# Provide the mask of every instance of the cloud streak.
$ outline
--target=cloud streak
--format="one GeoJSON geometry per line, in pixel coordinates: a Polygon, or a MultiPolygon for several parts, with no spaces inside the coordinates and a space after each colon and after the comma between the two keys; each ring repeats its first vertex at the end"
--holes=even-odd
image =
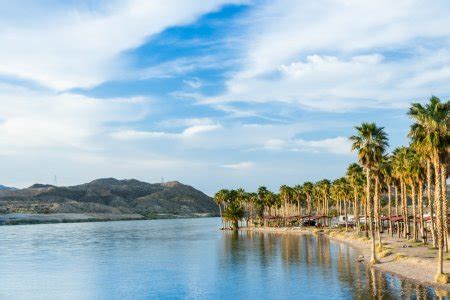
{"type": "Polygon", "coordinates": [[[220,166],[223,168],[235,170],[241,171],[242,170],[246,170],[250,169],[254,167],[254,163],[250,162],[239,162],[241,163],[229,164],[225,164],[220,166]]]}
{"type": "Polygon", "coordinates": [[[226,80],[226,91],[215,97],[207,97],[201,102],[214,105],[237,102],[291,104],[301,108],[320,111],[341,112],[367,108],[395,108],[404,107],[411,101],[428,97],[431,93],[448,95],[450,54],[447,49],[450,44],[450,20],[441,12],[450,9],[446,1],[437,1],[429,6],[420,1],[360,1],[322,0],[312,3],[301,1],[280,1],[268,2],[256,8],[247,15],[253,21],[243,36],[241,67],[226,80]]]}
{"type": "Polygon", "coordinates": [[[57,90],[64,90],[76,87],[91,87],[112,79],[120,79],[128,72],[127,61],[119,56],[125,51],[138,47],[146,41],[153,35],[173,26],[185,25],[194,21],[203,14],[219,9],[223,4],[242,2],[235,0],[228,1],[224,0],[203,1],[193,0],[168,0],[163,4],[156,1],[145,1],[130,0],[119,2],[111,2],[95,11],[84,10],[77,7],[69,7],[56,11],[49,8],[45,18],[39,18],[34,22],[28,20],[9,22],[0,22],[2,29],[0,33],[0,61],[0,74],[34,81],[57,90]]]}

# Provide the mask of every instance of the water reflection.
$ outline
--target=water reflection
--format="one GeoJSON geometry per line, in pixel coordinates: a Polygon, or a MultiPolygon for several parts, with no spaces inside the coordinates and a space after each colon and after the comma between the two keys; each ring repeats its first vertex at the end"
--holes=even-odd
{"type": "Polygon", "coordinates": [[[290,235],[241,231],[239,232],[224,232],[222,255],[222,264],[224,268],[246,269],[256,276],[260,275],[258,270],[264,270],[276,274],[264,289],[266,293],[280,297],[294,298],[296,297],[316,299],[320,297],[333,298],[372,299],[428,299],[438,297],[447,297],[443,291],[435,291],[431,288],[416,284],[407,280],[369,268],[366,264],[357,262],[358,252],[347,245],[334,242],[323,236],[301,235],[290,235]],[[270,286],[290,287],[289,291],[281,289],[274,293],[270,286]]]}
{"type": "Polygon", "coordinates": [[[331,241],[326,238],[307,235],[281,235],[253,232],[223,232],[216,229],[220,226],[220,219],[209,218],[203,219],[63,224],[51,224],[31,226],[0,226],[0,298],[85,299],[266,299],[410,299],[428,299],[435,296],[446,297],[444,292],[435,292],[428,287],[413,284],[390,275],[383,274],[356,262],[358,254],[353,248],[331,241]]]}

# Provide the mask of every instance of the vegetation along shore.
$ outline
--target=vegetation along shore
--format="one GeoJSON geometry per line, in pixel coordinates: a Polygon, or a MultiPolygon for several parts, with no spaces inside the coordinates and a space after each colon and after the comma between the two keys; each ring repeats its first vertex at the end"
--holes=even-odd
{"type": "Polygon", "coordinates": [[[332,180],[324,179],[314,183],[308,182],[292,187],[282,185],[277,193],[270,191],[264,186],[259,187],[257,192],[247,192],[242,189],[232,190],[222,189],[216,193],[214,199],[219,204],[223,228],[239,229],[239,224],[253,230],[294,232],[309,227],[323,231],[333,238],[349,242],[364,250],[364,257],[370,265],[417,280],[447,286],[449,279],[450,264],[443,262],[449,258],[447,183],[450,155],[449,111],[450,103],[433,96],[426,104],[413,103],[409,109],[408,114],[413,122],[408,133],[409,145],[399,147],[388,153],[388,137],[384,129],[375,123],[363,123],[355,128],[354,136],[349,137],[352,144],[352,149],[357,155],[357,162],[350,164],[343,177],[332,180]],[[301,228],[291,230],[287,228],[301,228]]]}

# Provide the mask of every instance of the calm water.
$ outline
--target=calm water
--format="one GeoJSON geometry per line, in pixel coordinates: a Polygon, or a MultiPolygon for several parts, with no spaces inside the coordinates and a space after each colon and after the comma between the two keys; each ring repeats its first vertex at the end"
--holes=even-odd
{"type": "Polygon", "coordinates": [[[222,232],[216,229],[221,225],[218,218],[202,219],[166,220],[119,222],[9,226],[0,227],[0,298],[63,298],[90,299],[133,298],[138,299],[173,298],[240,299],[286,299],[290,298],[315,299],[366,299],[373,295],[385,299],[393,298],[432,297],[434,291],[430,288],[418,286],[394,277],[369,270],[362,264],[356,263],[357,251],[345,245],[333,242],[323,237],[305,236],[281,236],[266,234],[222,232]]]}

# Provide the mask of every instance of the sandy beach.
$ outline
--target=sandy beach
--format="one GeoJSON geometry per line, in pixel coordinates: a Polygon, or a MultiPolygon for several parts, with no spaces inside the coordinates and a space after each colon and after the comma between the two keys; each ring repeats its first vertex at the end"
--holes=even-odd
{"type": "MultiPolygon", "coordinates": [[[[450,292],[450,284],[439,284],[435,283],[434,279],[436,272],[437,250],[431,248],[431,245],[424,245],[419,242],[415,242],[405,239],[390,236],[385,233],[382,236],[383,245],[385,249],[383,253],[378,253],[379,264],[374,265],[374,268],[399,276],[418,283],[435,287],[446,292],[450,292]]],[[[355,233],[351,231],[347,232],[336,229],[327,229],[319,230],[312,228],[286,227],[280,227],[276,228],[270,227],[265,228],[241,228],[241,230],[247,230],[278,234],[322,234],[335,241],[345,243],[359,250],[364,257],[364,262],[368,264],[370,257],[370,240],[363,237],[356,237],[355,233]]],[[[444,260],[444,270],[450,270],[450,260],[444,260]]]]}

